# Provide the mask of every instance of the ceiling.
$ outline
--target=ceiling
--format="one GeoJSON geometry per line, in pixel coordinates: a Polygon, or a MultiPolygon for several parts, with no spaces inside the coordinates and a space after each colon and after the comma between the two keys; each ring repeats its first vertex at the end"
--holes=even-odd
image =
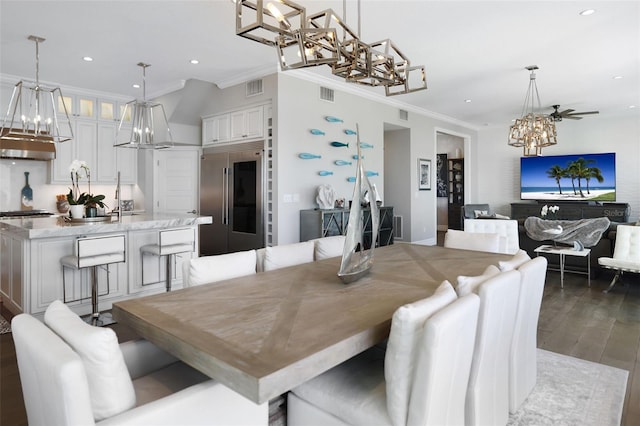
{"type": "MultiPolygon", "coordinates": [[[[479,127],[509,124],[512,119],[520,115],[529,80],[528,65],[538,65],[537,80],[542,106],[550,113],[553,103],[580,111],[600,110],[600,115],[585,116],[584,120],[597,120],[612,116],[640,116],[640,1],[456,1],[362,0],[360,4],[361,40],[369,42],[390,38],[414,65],[426,65],[429,90],[385,99],[406,104],[407,108],[431,111],[479,127]],[[596,9],[591,16],[578,15],[583,9],[596,9]]],[[[142,82],[141,69],[135,65],[142,61],[152,65],[147,71],[147,94],[151,97],[178,89],[189,79],[209,81],[223,87],[278,70],[275,49],[235,35],[235,6],[231,0],[136,1],[108,0],[61,1],[57,0],[0,0],[0,74],[35,79],[35,46],[27,37],[31,34],[47,38],[40,46],[40,81],[140,98],[142,89],[134,89],[131,84],[142,82]],[[82,60],[86,55],[95,58],[91,63],[82,60]],[[199,65],[189,64],[190,59],[199,59],[199,65]]],[[[358,31],[358,1],[297,0],[310,13],[332,8],[345,19],[348,25],[358,31]]],[[[323,65],[305,71],[339,82],[323,65]]],[[[383,88],[363,88],[373,94],[385,97],[383,88]]]]}

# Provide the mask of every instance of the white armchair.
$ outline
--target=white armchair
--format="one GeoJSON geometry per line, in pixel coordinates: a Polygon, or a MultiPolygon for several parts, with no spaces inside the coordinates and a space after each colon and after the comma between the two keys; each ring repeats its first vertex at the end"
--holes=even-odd
{"type": "Polygon", "coordinates": [[[510,254],[514,254],[520,249],[519,245],[518,222],[515,220],[489,219],[465,219],[464,224],[464,232],[481,233],[496,233],[501,236],[499,251],[501,253],[510,254]]]}
{"type": "Polygon", "coordinates": [[[598,260],[599,265],[605,268],[615,270],[615,274],[609,286],[604,292],[608,293],[620,279],[624,272],[640,273],[640,226],[622,225],[618,225],[616,231],[616,239],[613,257],[600,257],[598,260]]]}
{"type": "Polygon", "coordinates": [[[89,326],[60,302],[55,301],[45,315],[50,327],[28,314],[17,315],[11,322],[28,421],[31,426],[82,425],[182,425],[197,424],[240,425],[268,423],[268,404],[257,405],[215,381],[209,379],[146,341],[128,342],[119,347],[114,330],[89,326]]]}

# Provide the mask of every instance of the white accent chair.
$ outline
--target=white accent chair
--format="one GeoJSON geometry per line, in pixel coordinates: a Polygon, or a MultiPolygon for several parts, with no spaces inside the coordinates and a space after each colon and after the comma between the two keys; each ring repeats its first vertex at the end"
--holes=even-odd
{"type": "Polygon", "coordinates": [[[191,252],[195,251],[195,228],[183,228],[158,231],[158,243],[145,245],[140,248],[142,267],[142,285],[149,285],[144,280],[144,255],[147,254],[166,257],[166,282],[165,284],[167,292],[171,291],[171,284],[173,276],[173,263],[176,254],[191,252]]]}
{"type": "Polygon", "coordinates": [[[521,282],[521,277],[518,271],[512,270],[494,275],[482,282],[477,282],[469,289],[480,297],[479,318],[466,402],[465,425],[506,425],[509,419],[509,371],[509,363],[521,282]]]}
{"type": "Polygon", "coordinates": [[[91,327],[83,322],[61,302],[54,302],[44,315],[49,327],[28,314],[17,315],[11,323],[28,422],[31,426],[84,425],[193,425],[197,424],[226,425],[268,424],[268,404],[257,405],[217,382],[208,378],[145,340],[131,341],[118,345],[115,333],[109,328],[91,327]]]}
{"type": "Polygon", "coordinates": [[[256,250],[245,251],[218,255],[206,256],[188,260],[183,262],[183,280],[185,287],[194,286],[255,274],[256,272],[256,250]]]}
{"type": "Polygon", "coordinates": [[[499,252],[507,254],[514,254],[520,249],[519,245],[518,222],[514,220],[488,219],[465,219],[464,224],[464,232],[481,233],[495,233],[505,238],[501,238],[499,252]]]}
{"type": "Polygon", "coordinates": [[[537,373],[537,333],[539,316],[547,269],[547,259],[541,256],[530,260],[524,260],[524,256],[519,257],[524,263],[517,267],[521,277],[520,292],[515,322],[509,367],[510,387],[510,396],[509,407],[511,413],[515,413],[532,391],[536,383],[537,373]]]}
{"type": "Polygon", "coordinates": [[[286,267],[315,261],[314,256],[315,245],[313,241],[305,241],[305,242],[286,244],[277,246],[267,247],[256,250],[257,258],[257,272],[274,270],[286,267]]]}
{"type": "Polygon", "coordinates": [[[292,390],[288,395],[288,417],[287,422],[288,426],[337,425],[458,425],[464,423],[465,394],[468,382],[477,325],[479,302],[478,296],[473,293],[458,299],[448,283],[454,301],[443,307],[431,305],[429,298],[408,306],[404,314],[394,315],[386,354],[380,347],[374,347],[292,390]],[[397,318],[403,315],[414,317],[404,329],[397,327],[397,318]],[[427,309],[418,307],[421,302],[426,303],[427,309]],[[412,310],[419,312],[411,315],[412,310]]]}
{"type": "Polygon", "coordinates": [[[615,275],[607,289],[603,291],[607,293],[612,290],[615,285],[621,278],[624,272],[640,273],[640,226],[622,225],[618,225],[616,231],[616,237],[613,257],[602,257],[598,258],[599,265],[605,268],[615,270],[615,275]]]}
{"type": "Polygon", "coordinates": [[[114,323],[110,313],[101,314],[99,310],[98,267],[105,267],[106,271],[107,281],[106,285],[108,294],[110,290],[110,273],[108,265],[112,264],[125,262],[126,256],[126,238],[124,234],[117,235],[113,235],[93,237],[80,237],[75,240],[74,250],[74,254],[62,257],[60,260],[62,266],[63,280],[63,299],[66,303],[75,300],[69,300],[66,295],[66,289],[65,268],[69,268],[77,270],[85,268],[90,268],[91,276],[91,289],[92,311],[91,315],[87,319],[88,322],[100,326],[114,323]]]}
{"type": "Polygon", "coordinates": [[[314,239],[313,241],[315,246],[314,249],[314,258],[316,261],[334,257],[342,256],[344,248],[346,237],[343,235],[338,235],[336,236],[332,236],[314,239]]]}
{"type": "Polygon", "coordinates": [[[500,247],[500,236],[496,233],[473,233],[450,229],[445,233],[444,247],[451,248],[499,253],[500,247]]]}

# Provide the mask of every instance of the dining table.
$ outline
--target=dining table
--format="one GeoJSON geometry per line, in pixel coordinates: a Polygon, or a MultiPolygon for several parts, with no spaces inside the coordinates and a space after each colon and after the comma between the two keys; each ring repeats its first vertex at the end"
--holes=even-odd
{"type": "Polygon", "coordinates": [[[259,404],[269,401],[375,345],[384,341],[389,335],[392,316],[398,307],[430,296],[445,279],[455,284],[458,275],[473,276],[482,274],[488,265],[511,259],[509,255],[407,243],[398,243],[376,249],[373,265],[369,273],[356,282],[344,285],[337,274],[341,258],[337,257],[173,291],[114,303],[112,311],[114,319],[196,369],[259,404]]]}

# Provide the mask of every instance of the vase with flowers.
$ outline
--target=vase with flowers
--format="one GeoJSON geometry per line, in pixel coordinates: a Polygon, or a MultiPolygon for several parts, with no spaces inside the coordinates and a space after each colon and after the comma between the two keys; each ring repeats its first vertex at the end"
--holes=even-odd
{"type": "Polygon", "coordinates": [[[105,207],[104,201],[105,195],[95,195],[91,193],[90,174],[90,170],[86,162],[76,159],[71,164],[69,168],[72,183],[72,187],[67,195],[67,200],[70,206],[70,211],[72,218],[82,218],[86,214],[87,217],[93,217],[97,216],[97,206],[105,207]],[[80,192],[79,182],[82,177],[82,172],[87,179],[88,185],[88,192],[80,192]]]}
{"type": "Polygon", "coordinates": [[[544,205],[541,210],[541,217],[544,219],[552,220],[556,220],[558,215],[557,213],[560,207],[556,205],[548,206],[549,205],[544,205]]]}

